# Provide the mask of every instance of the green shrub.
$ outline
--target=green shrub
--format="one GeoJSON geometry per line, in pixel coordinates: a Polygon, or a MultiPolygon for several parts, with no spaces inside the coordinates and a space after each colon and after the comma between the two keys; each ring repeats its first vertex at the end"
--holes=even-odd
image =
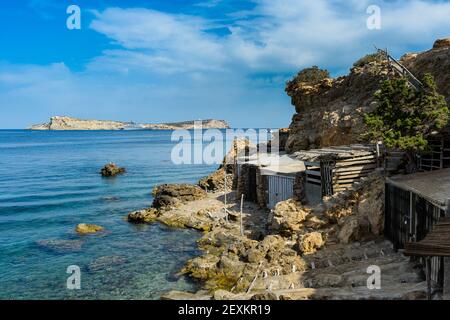
{"type": "Polygon", "coordinates": [[[362,67],[369,63],[377,61],[382,61],[384,58],[382,54],[377,52],[377,53],[368,54],[357,61],[353,64],[353,67],[362,67]]]}

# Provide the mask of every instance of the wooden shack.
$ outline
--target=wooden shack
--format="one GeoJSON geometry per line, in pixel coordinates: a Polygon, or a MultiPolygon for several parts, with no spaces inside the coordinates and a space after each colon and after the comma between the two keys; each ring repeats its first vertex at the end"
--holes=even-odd
{"type": "Polygon", "coordinates": [[[284,155],[279,158],[279,161],[268,166],[261,167],[261,175],[266,182],[266,192],[267,196],[266,201],[268,209],[273,209],[277,203],[293,198],[299,201],[303,200],[302,190],[303,192],[303,175],[305,171],[305,167],[303,162],[294,159],[287,155],[284,155]]]}
{"type": "Polygon", "coordinates": [[[351,145],[345,146],[331,147],[297,152],[293,154],[294,158],[304,162],[306,169],[306,187],[310,189],[317,189],[321,196],[329,196],[347,189],[360,179],[368,175],[381,165],[379,153],[376,146],[366,145],[351,145]]]}
{"type": "MultiPolygon", "coordinates": [[[[435,226],[438,223],[445,217],[450,215],[450,168],[437,171],[423,172],[413,174],[396,176],[388,178],[386,182],[385,201],[385,236],[393,242],[394,249],[398,250],[403,249],[409,244],[409,250],[408,255],[414,255],[418,246],[411,243],[421,243],[435,226]]],[[[434,255],[431,251],[429,255],[433,257],[430,261],[430,279],[435,287],[441,288],[445,285],[448,288],[446,293],[450,293],[450,261],[446,261],[446,268],[449,268],[448,272],[444,270],[444,256],[434,255]]],[[[434,244],[439,248],[439,243],[447,239],[443,237],[434,244]]],[[[417,257],[422,257],[424,252],[417,253],[417,257]]],[[[443,247],[447,246],[446,242],[441,244],[443,247]]]]}
{"type": "Polygon", "coordinates": [[[303,182],[298,174],[304,173],[305,169],[303,162],[293,159],[288,154],[283,153],[277,156],[273,156],[262,154],[255,157],[240,159],[237,169],[238,175],[237,192],[238,198],[243,194],[246,200],[259,204],[263,208],[273,209],[278,202],[294,198],[301,193],[303,182]]]}

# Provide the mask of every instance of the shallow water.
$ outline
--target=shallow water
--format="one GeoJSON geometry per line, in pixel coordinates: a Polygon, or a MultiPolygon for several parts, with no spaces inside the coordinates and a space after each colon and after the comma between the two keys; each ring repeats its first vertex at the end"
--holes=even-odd
{"type": "Polygon", "coordinates": [[[173,230],[159,224],[145,225],[132,225],[123,219],[128,212],[150,206],[152,201],[151,190],[157,184],[175,182],[193,183],[215,169],[216,165],[174,165],[169,159],[174,142],[170,141],[171,131],[46,131],[0,130],[0,299],[155,299],[168,290],[194,290],[197,286],[189,280],[176,275],[186,260],[197,254],[195,242],[200,236],[199,232],[188,230],[173,230]],[[71,240],[81,241],[81,251],[56,251],[37,245],[39,241],[48,239],[71,240]],[[81,271],[81,290],[69,290],[66,286],[67,275],[66,270],[69,265],[78,265],[81,271]],[[98,173],[101,167],[111,161],[127,168],[127,174],[113,178],[102,178],[98,173]],[[94,223],[105,227],[106,232],[87,236],[78,236],[73,230],[78,223],[94,223]]]}

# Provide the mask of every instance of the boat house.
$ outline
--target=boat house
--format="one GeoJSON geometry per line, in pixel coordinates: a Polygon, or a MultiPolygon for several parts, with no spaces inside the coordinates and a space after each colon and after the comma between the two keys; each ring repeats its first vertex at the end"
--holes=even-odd
{"type": "Polygon", "coordinates": [[[352,145],[346,146],[331,147],[297,152],[291,155],[296,159],[304,162],[306,168],[305,172],[306,176],[305,183],[305,188],[308,194],[316,194],[316,196],[310,196],[310,198],[321,198],[324,196],[329,196],[343,191],[349,188],[355,183],[375,170],[381,165],[381,158],[379,150],[377,146],[365,145],[352,145]]]}
{"type": "MultiPolygon", "coordinates": [[[[450,228],[445,229],[442,234],[442,225],[445,218],[450,216],[450,169],[445,169],[391,177],[386,179],[385,204],[385,235],[393,244],[395,250],[406,250],[404,254],[422,259],[426,257],[430,263],[428,268],[430,285],[439,288],[444,288],[444,295],[450,295],[450,260],[444,257],[450,256],[450,228]],[[439,231],[433,235],[439,224],[439,231]]],[[[424,260],[423,265],[428,265],[424,260]]]]}

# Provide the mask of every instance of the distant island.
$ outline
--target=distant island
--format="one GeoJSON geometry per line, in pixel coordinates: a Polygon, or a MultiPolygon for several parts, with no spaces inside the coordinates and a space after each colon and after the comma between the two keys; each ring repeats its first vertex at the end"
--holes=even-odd
{"type": "MultiPolygon", "coordinates": [[[[87,120],[64,116],[53,116],[48,123],[33,125],[26,129],[33,130],[137,130],[141,129],[162,130],[193,129],[194,127],[194,121],[189,121],[169,123],[159,123],[151,124],[128,122],[101,120],[87,120]]],[[[209,120],[201,120],[202,124],[202,128],[208,129],[211,128],[223,129],[230,128],[227,122],[223,120],[207,119],[209,120]]]]}

